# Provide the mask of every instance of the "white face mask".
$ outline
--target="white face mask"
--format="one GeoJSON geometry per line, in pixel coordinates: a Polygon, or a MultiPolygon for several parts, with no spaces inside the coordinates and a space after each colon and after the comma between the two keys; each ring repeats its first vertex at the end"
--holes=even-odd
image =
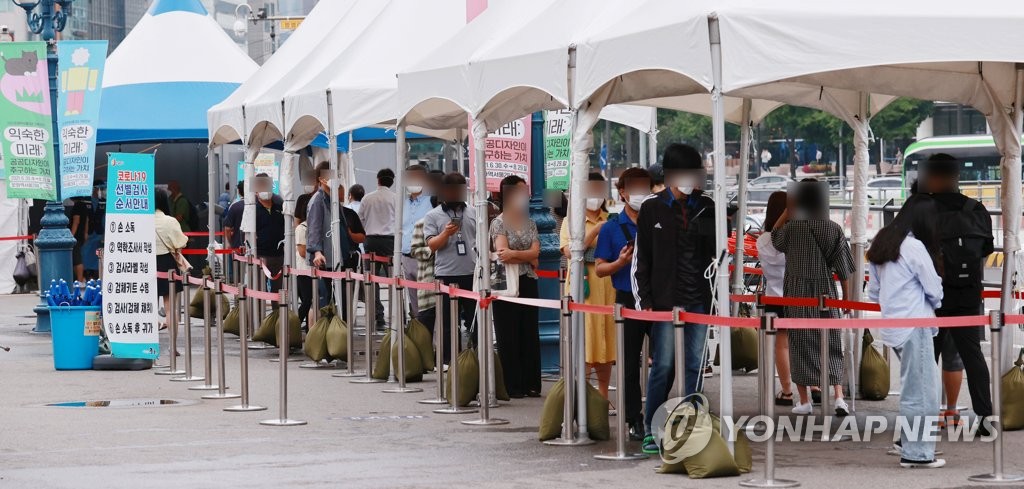
{"type": "Polygon", "coordinates": [[[419,185],[410,185],[406,187],[409,193],[412,194],[417,194],[423,191],[423,186],[419,185]]]}
{"type": "Polygon", "coordinates": [[[587,209],[591,211],[595,211],[599,210],[604,202],[604,198],[586,198],[586,205],[587,209]]]}
{"type": "Polygon", "coordinates": [[[314,185],[304,185],[304,193],[312,193],[314,190],[314,185]]]}
{"type": "Polygon", "coordinates": [[[647,194],[629,194],[627,201],[629,207],[636,211],[639,211],[643,203],[649,195],[647,194]]]}
{"type": "Polygon", "coordinates": [[[264,200],[270,200],[272,196],[272,192],[267,192],[263,191],[265,192],[259,192],[258,195],[259,199],[264,200]]]}

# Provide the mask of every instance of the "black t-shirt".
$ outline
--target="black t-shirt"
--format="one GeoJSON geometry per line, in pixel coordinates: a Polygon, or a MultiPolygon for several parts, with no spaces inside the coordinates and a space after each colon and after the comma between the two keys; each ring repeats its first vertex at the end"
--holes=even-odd
{"type": "MultiPolygon", "coordinates": [[[[359,234],[365,234],[365,230],[357,212],[347,207],[341,206],[342,212],[348,228],[352,233],[359,234]]],[[[348,240],[350,254],[344,261],[345,268],[355,268],[359,260],[359,244],[354,242],[349,237],[347,232],[344,238],[348,240]]]]}
{"type": "Polygon", "coordinates": [[[283,202],[281,198],[275,195],[272,200],[272,205],[268,208],[261,202],[257,202],[255,207],[256,213],[256,227],[257,255],[263,257],[272,257],[283,256],[284,252],[282,241],[284,240],[284,228],[285,224],[283,212],[283,202]]]}
{"type": "Polygon", "coordinates": [[[245,205],[243,199],[231,204],[224,219],[224,226],[229,227],[233,229],[232,239],[230,245],[233,248],[238,248],[242,246],[244,241],[244,234],[241,230],[242,219],[245,205]]]}
{"type": "Polygon", "coordinates": [[[79,244],[84,243],[87,237],[87,230],[93,212],[91,200],[85,199],[75,199],[70,212],[69,220],[73,220],[75,216],[79,217],[79,222],[77,227],[73,232],[74,237],[79,244]]]}

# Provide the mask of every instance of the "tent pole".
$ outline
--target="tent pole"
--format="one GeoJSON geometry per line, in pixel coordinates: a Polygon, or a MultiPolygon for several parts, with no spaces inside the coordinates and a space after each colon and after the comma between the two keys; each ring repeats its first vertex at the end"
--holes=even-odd
{"type": "MultiPolygon", "coordinates": [[[[332,92],[328,89],[326,93],[327,105],[327,135],[329,156],[330,176],[329,184],[330,192],[331,223],[330,229],[333,263],[327,264],[333,271],[346,260],[341,255],[341,236],[340,221],[341,217],[340,200],[338,188],[341,181],[339,177],[339,161],[337,139],[334,118],[332,92]]],[[[332,303],[339,304],[344,296],[340,281],[332,279],[332,303]]],[[[367,331],[368,336],[373,332],[367,331]]],[[[368,351],[367,355],[373,353],[368,351]]]]}
{"type": "MultiPolygon", "coordinates": [[[[211,273],[213,273],[213,267],[216,257],[214,250],[216,226],[216,216],[215,209],[217,198],[217,159],[212,145],[207,145],[207,152],[208,174],[208,223],[208,263],[211,268],[211,273]]],[[[223,378],[221,381],[223,386],[223,378]]]]}
{"type": "MultiPolygon", "coordinates": [[[[725,264],[724,258],[727,251],[727,240],[728,226],[725,201],[725,126],[724,103],[722,91],[722,61],[721,40],[717,16],[711,15],[709,19],[709,26],[713,77],[714,85],[712,91],[712,118],[713,130],[714,178],[713,198],[716,204],[714,209],[716,247],[715,259],[720,266],[725,264]]],[[[731,336],[726,328],[719,329],[721,371],[720,409],[722,418],[732,417],[733,411],[731,336]]],[[[728,270],[718,270],[715,277],[715,290],[716,313],[725,316],[729,314],[728,270]]],[[[734,442],[727,441],[730,451],[734,451],[734,442]]],[[[702,379],[703,372],[698,372],[698,379],[702,379]]],[[[707,355],[701,352],[702,357],[707,355]]]]}
{"type": "MultiPolygon", "coordinates": [[[[648,139],[647,134],[642,131],[638,131],[639,133],[639,166],[642,168],[648,168],[650,164],[649,162],[648,139]]],[[[631,127],[628,130],[632,131],[631,127]]]]}
{"type": "MultiPolygon", "coordinates": [[[[748,208],[748,194],[747,189],[750,153],[750,138],[752,129],[751,120],[751,107],[752,103],[750,99],[744,98],[742,102],[742,116],[740,144],[740,159],[738,179],[738,211],[734,219],[736,232],[736,242],[735,249],[732,294],[742,294],[744,287],[744,257],[745,227],[748,208]]],[[[732,316],[739,316],[739,303],[734,303],[732,307],[732,316]]]]}
{"type": "Polygon", "coordinates": [[[645,136],[648,140],[649,164],[657,164],[657,153],[658,149],[657,136],[658,132],[657,109],[652,112],[652,116],[651,131],[645,136]]]}
{"type": "Polygon", "coordinates": [[[355,173],[354,148],[353,131],[348,131],[348,149],[346,163],[346,182],[347,188],[350,188],[357,183],[355,173]]]}
{"type": "MultiPolygon", "coordinates": [[[[1004,251],[1000,305],[1002,312],[1009,314],[1014,312],[1013,282],[1016,265],[1015,255],[1018,251],[1019,245],[1017,241],[1020,229],[1021,199],[1021,192],[1009,192],[1003,200],[1002,211],[1004,251]]],[[[1011,144],[1019,145],[1022,132],[1024,132],[1024,83],[1024,67],[1017,66],[1015,83],[1013,109],[1014,134],[1012,138],[1002,138],[1013,140],[1011,144]]],[[[1003,151],[1003,155],[1011,155],[1014,160],[1005,171],[1003,183],[1005,185],[1009,182],[1017,188],[1021,187],[1021,149],[1018,145],[1015,151],[1003,151]]],[[[1003,334],[1001,346],[1004,359],[1012,358],[1013,336],[1011,328],[1011,334],[1003,334]]],[[[998,379],[1002,365],[993,365],[993,378],[998,379]]],[[[993,403],[999,403],[1000,399],[993,399],[993,403]]]]}

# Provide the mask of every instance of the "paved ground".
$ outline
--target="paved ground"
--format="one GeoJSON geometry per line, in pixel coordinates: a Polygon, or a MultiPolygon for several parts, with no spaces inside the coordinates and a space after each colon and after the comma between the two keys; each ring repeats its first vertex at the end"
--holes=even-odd
{"type": "MultiPolygon", "coordinates": [[[[381,385],[356,385],[323,371],[300,369],[297,362],[289,363],[290,416],[309,421],[308,426],[284,428],[260,426],[257,421],[277,416],[278,364],[269,362],[277,350],[253,351],[251,365],[252,401],[272,408],[262,413],[226,413],[220,409],[237,401],[200,401],[201,392],[149,372],[53,371],[49,336],[28,334],[35,320],[30,315],[34,299],[28,296],[0,297],[0,344],[12,349],[0,355],[0,420],[0,488],[241,487],[515,487],[681,487],[735,488],[742,478],[691,481],[684,476],[655,474],[655,461],[613,462],[594,460],[591,455],[614,450],[613,442],[573,448],[544,446],[535,439],[542,399],[517,400],[492,411],[494,416],[509,419],[511,424],[495,428],[476,428],[458,422],[478,415],[442,415],[415,401],[432,396],[433,375],[422,384],[425,394],[384,394],[381,385]],[[51,402],[131,398],[179,399],[194,402],[186,406],[124,409],[102,408],[92,409],[41,407],[51,402]]],[[[909,471],[897,468],[895,458],[884,454],[891,432],[868,443],[783,443],[777,446],[778,477],[796,479],[805,487],[944,488],[970,486],[966,476],[991,471],[991,445],[980,443],[941,443],[949,466],[936,471],[909,471]]],[[[1006,435],[1006,470],[1024,472],[1024,432],[1006,435]]],[[[755,412],[755,376],[739,376],[735,383],[738,412],[755,412]]],[[[228,385],[238,387],[238,343],[228,340],[228,385]]],[[[882,403],[859,402],[861,412],[893,414],[897,406],[892,398],[882,403]]],[[[202,372],[200,324],[193,324],[196,371],[202,372]]],[[[754,444],[755,476],[763,470],[763,446],[754,444]]],[[[708,385],[708,396],[718,402],[717,375],[708,385]]]]}

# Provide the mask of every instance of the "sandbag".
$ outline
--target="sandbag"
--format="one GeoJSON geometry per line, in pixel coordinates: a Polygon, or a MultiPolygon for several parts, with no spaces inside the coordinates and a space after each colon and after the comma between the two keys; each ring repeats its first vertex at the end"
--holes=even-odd
{"type": "Polygon", "coordinates": [[[1017,430],[1024,429],[1024,348],[1022,348],[1018,358],[1011,369],[1004,374],[1001,379],[1002,399],[1001,405],[1002,427],[1006,430],[1017,430]]]}
{"type": "Polygon", "coordinates": [[[376,361],[373,366],[371,377],[380,380],[388,380],[390,369],[391,347],[391,331],[389,327],[386,332],[380,343],[379,352],[376,361]]]}
{"type": "MultiPolygon", "coordinates": [[[[279,308],[275,308],[261,323],[260,326],[255,332],[253,336],[253,341],[263,342],[273,346],[278,346],[279,308]]],[[[289,338],[289,347],[294,348],[302,347],[301,323],[297,314],[293,311],[288,310],[289,338]]]]}
{"type": "Polygon", "coordinates": [[[416,347],[422,362],[424,372],[428,372],[434,370],[435,366],[435,354],[433,346],[433,339],[429,330],[417,319],[411,318],[406,327],[406,335],[416,347]]]}
{"type": "MultiPolygon", "coordinates": [[[[550,389],[543,405],[539,423],[538,436],[540,441],[558,438],[561,434],[564,416],[565,388],[564,379],[559,379],[550,389]]],[[[587,384],[587,423],[589,437],[594,440],[601,441],[610,439],[610,426],[608,413],[609,403],[593,385],[587,384]]]]}
{"type": "Polygon", "coordinates": [[[870,332],[866,330],[863,335],[862,352],[862,361],[859,371],[859,384],[861,397],[866,400],[876,401],[883,400],[887,397],[890,387],[890,371],[889,366],[880,352],[872,346],[873,338],[870,332]]]}
{"type": "MultiPolygon", "coordinates": [[[[466,406],[472,401],[476,399],[479,389],[479,365],[476,348],[468,348],[459,353],[456,359],[458,374],[458,393],[457,406],[466,406]]],[[[451,387],[453,381],[451,370],[449,370],[446,385],[446,399],[451,403],[453,402],[452,398],[451,387]]]]}
{"type": "Polygon", "coordinates": [[[751,328],[730,328],[731,334],[731,343],[732,365],[733,370],[741,370],[749,372],[758,368],[758,334],[756,330],[751,328]]]}
{"type": "Polygon", "coordinates": [[[715,426],[712,415],[703,407],[699,409],[690,402],[684,402],[674,409],[674,414],[666,422],[665,435],[673,438],[669,446],[662,455],[666,460],[658,470],[659,473],[686,473],[692,479],[735,476],[740,474],[740,467],[729,451],[727,443],[715,426]],[[699,447],[687,446],[687,442],[693,436],[695,440],[708,439],[698,453],[686,455],[679,451],[684,450],[689,451],[699,447]],[[686,427],[679,426],[678,423],[686,421],[686,427]],[[674,457],[684,457],[679,460],[673,460],[674,457]],[[681,416],[675,413],[686,414],[681,416]]]}
{"type": "MultiPolygon", "coordinates": [[[[405,335],[404,344],[404,362],[405,382],[421,382],[423,378],[423,367],[418,348],[416,346],[407,335],[405,335]]],[[[391,346],[391,356],[392,366],[396,374],[396,379],[399,374],[399,353],[399,341],[394,341],[391,346]]]]}
{"type": "Polygon", "coordinates": [[[222,323],[224,332],[238,336],[240,331],[240,320],[238,307],[236,306],[229,311],[222,323]]]}
{"type": "Polygon", "coordinates": [[[503,368],[500,359],[500,355],[495,354],[494,357],[495,379],[495,396],[498,400],[505,401],[510,401],[511,399],[504,380],[503,368]]]}
{"type": "Polygon", "coordinates": [[[333,306],[327,306],[331,308],[331,314],[326,329],[326,343],[329,359],[348,361],[348,327],[344,320],[338,315],[334,313],[333,306]]]}
{"type": "MultiPolygon", "coordinates": [[[[204,307],[206,294],[204,289],[198,289],[193,295],[189,305],[189,317],[197,319],[204,319],[204,307]]],[[[222,318],[226,317],[230,309],[230,303],[228,299],[225,295],[221,294],[222,318]]],[[[211,303],[211,317],[216,317],[216,306],[211,303]]]]}
{"type": "Polygon", "coordinates": [[[320,317],[309,330],[306,336],[303,346],[303,350],[307,357],[316,362],[327,359],[328,355],[327,336],[328,323],[333,315],[329,310],[326,314],[322,308],[320,317]]]}

